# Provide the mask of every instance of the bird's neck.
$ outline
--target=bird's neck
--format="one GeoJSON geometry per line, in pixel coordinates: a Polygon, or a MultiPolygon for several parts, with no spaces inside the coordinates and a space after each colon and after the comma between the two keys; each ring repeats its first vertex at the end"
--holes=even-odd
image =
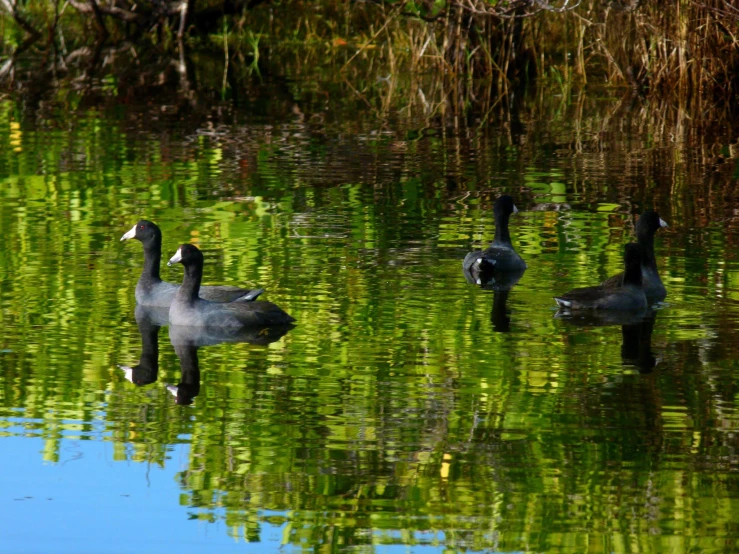
{"type": "Polygon", "coordinates": [[[194,265],[185,266],[185,272],[182,284],[177,293],[179,298],[188,302],[193,302],[199,298],[199,290],[202,278],[202,269],[194,265]]]}
{"type": "Polygon", "coordinates": [[[144,267],[142,272],[142,276],[148,277],[153,280],[157,281],[161,281],[160,274],[161,250],[161,244],[144,243],[144,267]]]}
{"type": "Polygon", "coordinates": [[[495,232],[494,243],[510,245],[511,243],[511,239],[509,231],[509,216],[503,215],[496,219],[496,228],[495,232]]]}
{"type": "Polygon", "coordinates": [[[640,247],[642,263],[642,265],[647,266],[655,265],[656,262],[654,254],[654,234],[647,231],[638,231],[637,240],[640,247]]]}
{"type": "Polygon", "coordinates": [[[626,266],[623,281],[624,284],[628,284],[638,286],[642,286],[642,273],[640,264],[636,263],[633,263],[626,266]]]}

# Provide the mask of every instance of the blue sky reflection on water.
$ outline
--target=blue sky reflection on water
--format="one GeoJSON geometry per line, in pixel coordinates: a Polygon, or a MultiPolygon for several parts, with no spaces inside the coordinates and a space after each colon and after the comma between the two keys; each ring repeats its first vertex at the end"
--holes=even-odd
{"type": "Polygon", "coordinates": [[[16,553],[85,553],[212,552],[275,552],[280,546],[282,529],[262,522],[262,543],[246,544],[243,539],[230,538],[224,522],[209,523],[187,519],[193,510],[178,503],[178,498],[182,491],[176,481],[176,474],[186,466],[189,445],[170,446],[170,456],[166,466],[112,461],[112,443],[104,441],[65,441],[59,462],[53,464],[42,462],[43,441],[38,439],[3,437],[3,454],[0,458],[0,488],[3,492],[0,509],[4,515],[3,532],[0,536],[0,551],[16,553]],[[29,536],[29,529],[37,529],[33,536],[29,536]]]}
{"type": "MultiPolygon", "coordinates": [[[[4,493],[0,499],[0,510],[4,515],[4,530],[0,537],[0,552],[21,554],[74,553],[140,554],[170,552],[298,552],[294,545],[281,544],[286,525],[276,526],[260,521],[261,534],[259,543],[246,543],[243,538],[233,539],[222,521],[208,523],[190,518],[193,509],[178,504],[178,497],[182,492],[176,481],[176,474],[187,467],[189,444],[171,446],[167,466],[112,460],[112,444],[104,441],[65,441],[61,459],[54,464],[41,461],[43,441],[37,438],[3,437],[3,450],[13,455],[0,456],[0,489],[4,493]],[[27,529],[39,529],[30,537],[27,529]]],[[[415,545],[377,544],[373,551],[387,554],[444,552],[444,545],[420,544],[415,545]]],[[[443,534],[418,533],[417,538],[424,542],[443,542],[443,534]]]]}

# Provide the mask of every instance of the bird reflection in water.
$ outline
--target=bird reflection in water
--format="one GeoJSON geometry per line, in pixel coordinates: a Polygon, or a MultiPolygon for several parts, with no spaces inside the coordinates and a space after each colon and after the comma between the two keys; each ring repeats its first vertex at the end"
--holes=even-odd
{"type": "Polygon", "coordinates": [[[609,310],[597,311],[593,310],[574,312],[559,310],[554,317],[573,325],[583,327],[621,326],[622,334],[621,356],[623,365],[636,367],[640,373],[647,374],[653,371],[659,360],[652,351],[651,338],[657,314],[655,309],[647,309],[636,313],[627,311],[609,310]]]}
{"type": "Polygon", "coordinates": [[[142,349],[138,364],[132,367],[128,366],[119,366],[124,372],[126,379],[137,386],[149,385],[157,380],[158,372],[158,356],[159,352],[158,341],[159,329],[167,324],[168,318],[168,308],[153,308],[136,305],[135,316],[142,344],[142,349]]]}
{"type": "Polygon", "coordinates": [[[242,327],[237,329],[221,328],[211,328],[184,326],[170,326],[169,331],[170,341],[180,362],[181,374],[180,382],[175,385],[165,385],[175,398],[178,405],[191,405],[200,391],[200,373],[198,355],[198,348],[215,345],[226,342],[231,343],[245,342],[257,345],[267,345],[278,340],[294,327],[293,324],[257,328],[242,327]]]}
{"type": "Polygon", "coordinates": [[[641,322],[626,325],[622,325],[622,343],[621,354],[624,365],[631,365],[636,367],[640,373],[645,374],[651,373],[658,363],[658,359],[654,354],[651,347],[651,339],[657,312],[651,309],[641,322]]]}
{"type": "MultiPolygon", "coordinates": [[[[292,324],[287,325],[264,327],[244,327],[236,329],[175,326],[169,326],[170,341],[180,362],[181,376],[179,384],[166,386],[176,399],[177,404],[189,405],[200,392],[200,373],[198,355],[198,348],[215,345],[226,342],[231,343],[245,342],[256,345],[267,345],[278,340],[293,328],[292,324]]],[[[149,385],[157,380],[159,367],[158,357],[159,353],[158,341],[160,328],[168,324],[168,308],[144,307],[137,304],[135,314],[138,328],[141,338],[142,348],[138,364],[134,366],[119,366],[124,372],[126,379],[137,386],[149,385]]]]}
{"type": "Polygon", "coordinates": [[[511,290],[523,276],[525,270],[494,274],[472,273],[464,268],[464,274],[468,283],[477,285],[481,288],[487,290],[492,290],[494,295],[491,316],[491,321],[495,332],[505,333],[510,332],[510,313],[507,309],[507,304],[508,296],[511,290]]]}
{"type": "Polygon", "coordinates": [[[175,398],[177,404],[182,405],[189,405],[193,403],[194,399],[200,392],[200,375],[198,355],[197,351],[198,347],[186,341],[180,344],[173,344],[175,352],[180,362],[181,374],[180,381],[176,385],[166,384],[166,388],[175,398]]]}

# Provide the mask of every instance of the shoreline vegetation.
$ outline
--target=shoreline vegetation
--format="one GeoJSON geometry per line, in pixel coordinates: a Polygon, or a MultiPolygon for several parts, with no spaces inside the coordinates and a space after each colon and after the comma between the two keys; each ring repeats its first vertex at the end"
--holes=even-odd
{"type": "Polygon", "coordinates": [[[612,139],[627,125],[647,149],[664,151],[670,167],[685,165],[693,183],[711,181],[735,169],[739,151],[737,121],[739,65],[739,10],[723,0],[620,4],[595,2],[572,3],[449,1],[421,2],[258,1],[227,3],[189,1],[184,25],[181,12],[153,9],[174,4],[97,1],[97,15],[89,0],[55,4],[31,0],[22,5],[0,0],[0,45],[0,100],[15,99],[13,118],[27,125],[51,126],[53,110],[71,112],[97,106],[128,106],[120,124],[131,130],[168,130],[172,121],[190,139],[247,141],[227,124],[244,121],[240,109],[270,124],[263,132],[300,133],[322,143],[331,131],[363,141],[390,140],[404,149],[422,137],[437,137],[449,151],[449,164],[456,164],[455,150],[515,149],[526,159],[533,159],[545,133],[554,148],[570,152],[605,152],[632,157],[639,168],[642,152],[612,139]],[[126,5],[135,16],[122,15],[126,5]]]}
{"type": "Polygon", "coordinates": [[[628,87],[632,95],[680,105],[681,109],[699,105],[703,110],[731,104],[739,95],[739,9],[729,0],[693,0],[645,2],[640,0],[509,0],[367,0],[359,2],[340,0],[188,0],[184,1],[94,0],[41,1],[0,0],[1,79],[5,88],[34,74],[60,78],[80,67],[83,73],[110,67],[121,57],[145,74],[152,58],[166,58],[175,71],[185,72],[190,52],[207,51],[220,68],[222,90],[228,92],[230,73],[273,74],[308,77],[318,69],[343,79],[361,93],[363,84],[390,80],[393,75],[409,75],[436,82],[440,92],[430,98],[423,91],[418,101],[432,111],[434,102],[444,102],[444,108],[460,115],[471,108],[484,111],[513,92],[543,78],[560,84],[562,88],[590,84],[628,87]]]}
{"type": "Polygon", "coordinates": [[[738,158],[739,10],[727,0],[664,2],[616,2],[556,0],[494,2],[478,0],[412,1],[264,0],[182,3],[85,0],[58,2],[0,0],[0,99],[16,98],[24,119],[40,121],[56,109],[70,110],[101,105],[137,107],[128,117],[129,125],[156,127],[174,119],[183,120],[193,137],[220,129],[238,107],[273,124],[286,123],[317,137],[329,130],[367,137],[380,133],[403,142],[432,135],[445,142],[469,142],[471,148],[500,140],[523,148],[538,133],[567,121],[574,131],[569,151],[620,150],[609,138],[614,125],[631,127],[648,145],[676,150],[674,163],[694,164],[696,174],[738,158]],[[485,138],[493,121],[503,135],[485,138]]]}

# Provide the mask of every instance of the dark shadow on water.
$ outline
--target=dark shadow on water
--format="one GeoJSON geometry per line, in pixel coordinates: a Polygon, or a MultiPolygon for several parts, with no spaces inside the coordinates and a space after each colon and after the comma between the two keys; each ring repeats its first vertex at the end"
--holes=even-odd
{"type": "Polygon", "coordinates": [[[554,317],[574,326],[581,327],[599,327],[620,325],[622,330],[622,344],[621,351],[622,363],[626,366],[636,367],[641,374],[651,373],[658,363],[658,359],[654,354],[651,348],[651,339],[657,314],[656,310],[648,309],[640,312],[598,311],[571,312],[564,310],[559,310],[554,317]]]}

